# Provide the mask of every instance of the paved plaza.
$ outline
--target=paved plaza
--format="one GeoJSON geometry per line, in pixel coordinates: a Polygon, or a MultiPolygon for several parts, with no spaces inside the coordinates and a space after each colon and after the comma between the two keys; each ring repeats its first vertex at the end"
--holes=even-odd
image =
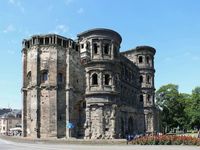
{"type": "Polygon", "coordinates": [[[103,150],[101,149],[106,150],[199,150],[200,147],[194,146],[149,146],[131,145],[84,145],[76,144],[78,145],[72,144],[49,144],[40,142],[36,143],[27,143],[13,142],[5,140],[0,139],[0,150],[103,150]]]}

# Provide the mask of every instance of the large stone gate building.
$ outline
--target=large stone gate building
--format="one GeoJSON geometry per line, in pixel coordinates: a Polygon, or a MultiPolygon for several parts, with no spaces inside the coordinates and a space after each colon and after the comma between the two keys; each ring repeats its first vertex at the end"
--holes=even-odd
{"type": "Polygon", "coordinates": [[[35,137],[39,138],[52,137],[56,137],[60,138],[65,137],[72,137],[90,139],[99,139],[124,138],[126,134],[137,134],[147,132],[153,132],[157,130],[157,126],[156,111],[154,103],[154,59],[155,49],[148,46],[139,46],[133,49],[123,52],[119,52],[120,44],[122,40],[120,35],[111,29],[98,29],[94,29],[78,34],[78,40],[74,40],[54,34],[40,35],[33,36],[29,39],[23,41],[23,85],[22,89],[23,99],[23,135],[27,137],[35,137]]]}

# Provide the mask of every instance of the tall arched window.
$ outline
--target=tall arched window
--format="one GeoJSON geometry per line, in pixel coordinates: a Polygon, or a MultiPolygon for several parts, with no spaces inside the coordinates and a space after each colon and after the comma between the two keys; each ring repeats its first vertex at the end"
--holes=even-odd
{"type": "Polygon", "coordinates": [[[27,84],[30,84],[31,80],[31,71],[29,71],[27,75],[27,84]]]}
{"type": "Polygon", "coordinates": [[[108,55],[109,53],[109,44],[105,44],[104,47],[104,54],[108,55]]]}
{"type": "Polygon", "coordinates": [[[147,83],[150,84],[150,77],[151,76],[147,75],[147,83]]]}
{"type": "Polygon", "coordinates": [[[92,85],[98,85],[98,76],[95,72],[92,76],[92,85]]]}
{"type": "Polygon", "coordinates": [[[140,83],[144,82],[143,81],[143,76],[141,74],[140,79],[140,83]]]}
{"type": "Polygon", "coordinates": [[[110,83],[110,75],[109,74],[105,74],[105,78],[104,83],[105,85],[109,85],[110,83]]]}
{"type": "Polygon", "coordinates": [[[93,47],[94,54],[97,54],[98,52],[98,46],[96,42],[95,44],[94,42],[93,47]]]}
{"type": "Polygon", "coordinates": [[[143,102],[143,95],[141,93],[140,98],[140,102],[143,102]]]}
{"type": "Polygon", "coordinates": [[[124,138],[125,137],[125,133],[124,120],[125,119],[121,118],[121,138],[124,138]]]}
{"type": "Polygon", "coordinates": [[[47,71],[43,71],[41,75],[41,82],[44,82],[48,80],[48,72],[47,71]]]}
{"type": "Polygon", "coordinates": [[[141,56],[139,56],[139,63],[143,63],[143,57],[141,56]]]}
{"type": "Polygon", "coordinates": [[[134,126],[132,117],[129,117],[128,122],[128,132],[129,134],[133,134],[134,129],[133,125],[134,126]]]}
{"type": "Polygon", "coordinates": [[[63,74],[62,73],[58,73],[58,77],[56,78],[58,78],[58,82],[61,83],[63,82],[63,74]]]}
{"type": "Polygon", "coordinates": [[[150,102],[151,98],[151,95],[147,94],[147,102],[150,102]]]}

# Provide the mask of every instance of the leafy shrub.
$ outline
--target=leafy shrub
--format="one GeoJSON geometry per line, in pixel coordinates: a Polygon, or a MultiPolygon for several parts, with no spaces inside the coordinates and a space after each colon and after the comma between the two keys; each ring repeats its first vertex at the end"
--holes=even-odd
{"type": "Polygon", "coordinates": [[[196,138],[197,137],[185,136],[168,135],[157,135],[153,136],[146,136],[138,138],[129,142],[132,144],[145,145],[196,145],[200,146],[200,139],[196,138]]]}

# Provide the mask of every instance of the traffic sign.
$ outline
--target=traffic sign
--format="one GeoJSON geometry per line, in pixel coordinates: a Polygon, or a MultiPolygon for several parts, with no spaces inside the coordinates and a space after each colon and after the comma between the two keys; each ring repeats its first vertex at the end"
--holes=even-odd
{"type": "Polygon", "coordinates": [[[66,127],[70,129],[73,128],[74,128],[74,124],[69,122],[68,122],[66,126],[66,127]]]}

